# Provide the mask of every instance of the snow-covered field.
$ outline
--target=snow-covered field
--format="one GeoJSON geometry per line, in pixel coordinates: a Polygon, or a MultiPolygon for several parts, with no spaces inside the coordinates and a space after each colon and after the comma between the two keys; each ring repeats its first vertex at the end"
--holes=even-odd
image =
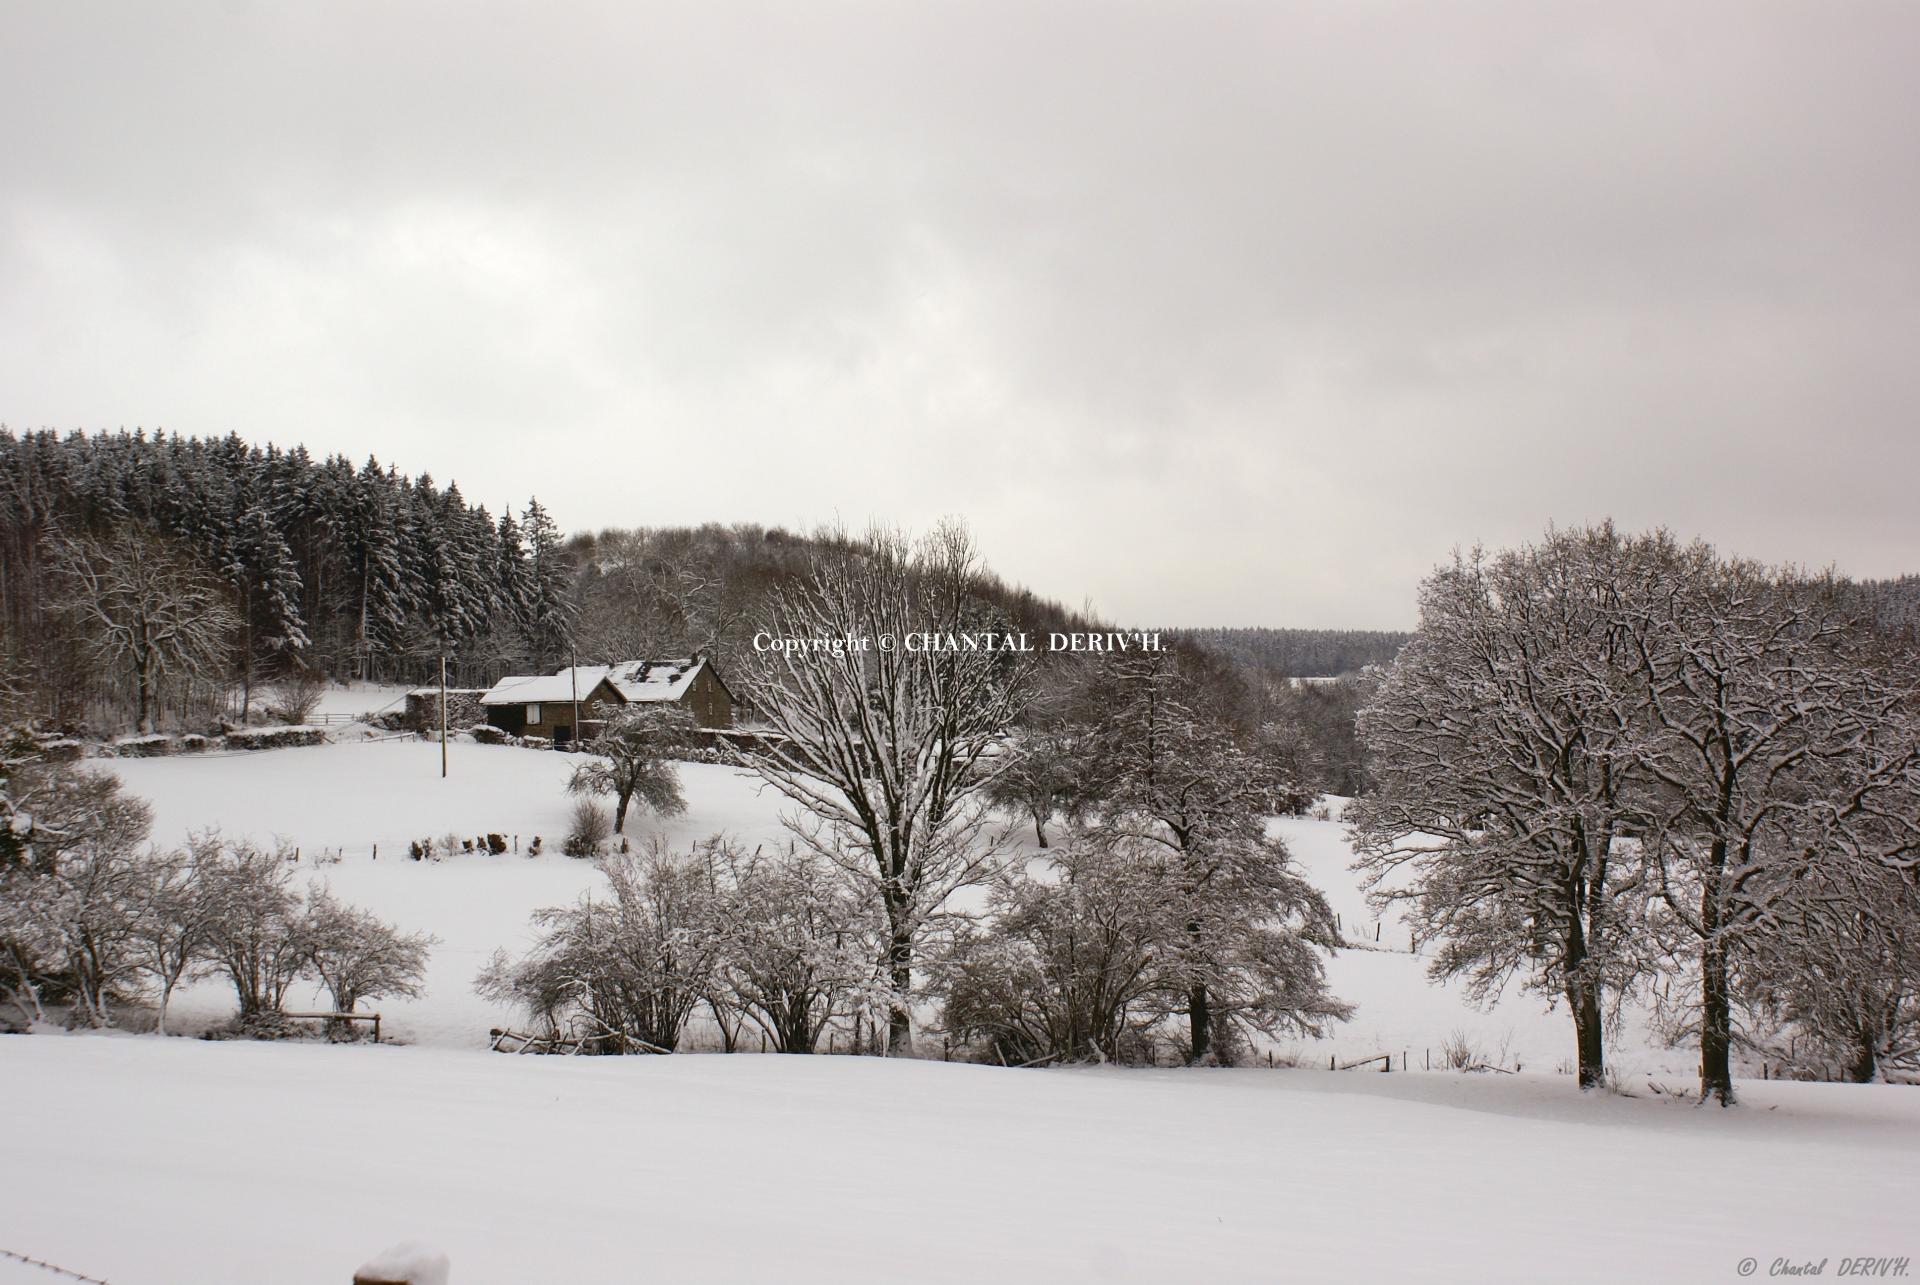
{"type": "MultiPolygon", "coordinates": [[[[111,767],[153,805],[158,843],[207,827],[301,847],[301,874],[407,928],[439,935],[422,1000],[379,1004],[402,1047],[274,1046],[116,1035],[0,1039],[0,1086],[13,1109],[0,1135],[0,1246],[117,1282],[345,1281],[354,1265],[394,1241],[424,1236],[450,1251],[456,1281],[703,1279],[1733,1280],[1738,1261],[1920,1253],[1920,1236],[1907,1230],[1920,1136],[1920,1093],[1894,1087],[1746,1083],[1742,1110],[1698,1111],[1650,1088],[1688,1085],[1691,1054],[1659,1047],[1631,1020],[1613,1057],[1632,1096],[1580,1096],[1562,1074],[1571,1041],[1565,1017],[1520,994],[1485,1012],[1428,980],[1398,921],[1381,924],[1379,949],[1342,951],[1329,966],[1334,990],[1360,1011],[1334,1039],[1283,1048],[1299,1069],[1022,1071],[852,1058],[515,1059],[482,1052],[487,1028],[508,1018],[471,993],[472,976],[496,947],[524,944],[529,910],[569,900],[594,881],[590,865],[553,854],[406,859],[407,839],[494,831],[556,846],[569,812],[567,755],[457,743],[444,781],[436,744],[399,739],[225,756],[122,760],[111,767]],[[1457,1031],[1524,1073],[1474,1076],[1419,1069],[1457,1031]],[[1415,1074],[1329,1073],[1327,1059],[1405,1052],[1415,1074]]],[[[686,815],[629,819],[629,834],[684,844],[717,831],[778,842],[781,804],[749,777],[717,766],[685,766],[686,815]]],[[[1338,822],[1298,818],[1275,823],[1358,939],[1374,935],[1338,822]]],[[[224,1020],[232,1003],[222,986],[202,982],[176,1003],[182,1026],[224,1020]]]]}
{"type": "Polygon", "coordinates": [[[1887,1087],[1755,1084],[1742,1111],[1703,1111],[1664,1099],[1580,1098],[1560,1078],[1263,1071],[1023,1071],[875,1059],[758,1056],[607,1059],[519,1058],[433,1049],[254,1045],[129,1037],[26,1038],[0,1041],[7,1100],[31,1105],[8,1123],[0,1182],[0,1244],[124,1285],[201,1285],[206,1282],[344,1285],[356,1264],[393,1242],[424,1237],[450,1254],[455,1284],[583,1281],[1733,1281],[1739,1260],[1920,1252],[1911,1216],[1920,1095],[1887,1087]]]}

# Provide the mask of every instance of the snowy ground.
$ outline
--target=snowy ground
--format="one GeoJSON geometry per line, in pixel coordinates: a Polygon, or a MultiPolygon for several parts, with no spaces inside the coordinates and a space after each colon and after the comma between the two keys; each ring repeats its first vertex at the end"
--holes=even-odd
{"type": "Polygon", "coordinates": [[[428,1049],[224,1044],[131,1037],[54,1036],[0,1040],[0,1070],[10,1102],[34,1104],[8,1122],[0,1178],[0,1244],[124,1285],[219,1282],[343,1285],[357,1263],[395,1241],[424,1237],[451,1255],[454,1283],[564,1281],[1734,1281],[1739,1260],[1920,1254],[1910,1210],[1920,1095],[1891,1087],[1755,1084],[1743,1111],[1701,1110],[1660,1098],[1579,1097],[1558,1077],[1405,1076],[1315,1071],[1022,1071],[876,1059],[768,1057],[533,1059],[428,1049]]]}
{"type": "MultiPolygon", "coordinates": [[[[226,756],[115,761],[111,768],[155,809],[155,840],[170,844],[205,826],[301,846],[303,879],[325,879],[343,898],[439,938],[422,1000],[380,1005],[402,1047],[271,1046],[115,1035],[0,1039],[0,1091],[16,1108],[0,1130],[0,1245],[117,1282],[345,1281],[354,1265],[392,1242],[425,1236],[451,1252],[455,1281],[698,1279],[1732,1280],[1741,1257],[1774,1260],[1920,1253],[1910,1216],[1920,1093],[1898,1088],[1746,1082],[1740,1111],[1696,1110],[1653,1089],[1689,1084],[1690,1052],[1661,1048],[1631,1019],[1612,1056],[1632,1097],[1578,1095],[1562,1074],[1571,1041],[1565,1017],[1520,994],[1483,1013],[1453,988],[1433,986],[1396,919],[1380,924],[1379,949],[1342,951],[1329,965],[1334,989],[1360,1012],[1333,1040],[1280,1048],[1299,1069],[1220,1071],[1021,1071],[851,1058],[513,1059],[478,1051],[502,1014],[472,995],[471,978],[494,948],[524,944],[529,910],[569,900],[595,879],[590,865],[556,855],[406,860],[408,838],[492,831],[553,844],[565,827],[567,755],[457,743],[444,781],[436,744],[398,739],[226,756]],[[1457,1031],[1523,1074],[1474,1076],[1419,1069],[1457,1031]],[[1328,1073],[1327,1059],[1404,1051],[1415,1074],[1328,1073]]],[[[660,833],[678,846],[721,830],[751,842],[780,840],[780,803],[742,773],[688,764],[686,816],[629,821],[635,840],[660,833]]],[[[1275,823],[1358,939],[1374,935],[1338,822],[1298,818],[1275,823]]],[[[232,1010],[225,990],[203,982],[177,1002],[185,1025],[222,1021],[232,1010]]],[[[43,1279],[0,1258],[0,1281],[43,1279]]]]}
{"type": "Polygon", "coordinates": [[[405,693],[412,689],[405,685],[366,683],[356,681],[348,684],[328,683],[315,711],[316,716],[357,719],[366,714],[396,711],[404,708],[405,693]]]}

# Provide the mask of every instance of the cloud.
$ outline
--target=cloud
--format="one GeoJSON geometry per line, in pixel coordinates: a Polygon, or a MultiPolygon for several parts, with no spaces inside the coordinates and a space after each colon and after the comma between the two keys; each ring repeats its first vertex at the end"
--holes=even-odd
{"type": "Polygon", "coordinates": [[[536,492],[572,526],[970,516],[1002,572],[1130,621],[1392,626],[1411,623],[1414,582],[1455,544],[1526,539],[1552,520],[1665,524],[1747,554],[1887,574],[1920,566],[1908,491],[1920,454],[1910,418],[1920,380],[1906,350],[1920,320],[1920,176],[1911,164],[1920,15],[1904,4],[1554,7],[1505,4],[1007,4],[516,8],[464,5],[14,7],[0,43],[11,108],[0,120],[0,418],[15,427],[143,425],[295,442],[431,471],[494,505],[536,492]]]}

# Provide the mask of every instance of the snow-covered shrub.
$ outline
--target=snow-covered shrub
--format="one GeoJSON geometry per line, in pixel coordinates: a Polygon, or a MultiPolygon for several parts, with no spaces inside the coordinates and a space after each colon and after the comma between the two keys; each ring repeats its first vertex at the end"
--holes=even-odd
{"type": "Polygon", "coordinates": [[[238,1014],[227,1022],[204,1032],[200,1038],[208,1040],[301,1041],[315,1039],[315,1028],[295,1020],[276,1010],[263,1010],[257,1012],[238,1014]]]}
{"type": "Polygon", "coordinates": [[[46,1020],[45,1004],[71,1003],[70,1025],[111,1026],[113,1004],[139,987],[136,927],[146,899],[145,867],[139,852],[151,825],[147,805],[122,793],[118,780],[108,774],[37,765],[13,775],[7,783],[7,841],[0,850],[0,970],[16,1007],[32,1021],[46,1020]]]}
{"type": "Polygon", "coordinates": [[[610,857],[601,863],[609,888],[584,895],[573,906],[542,908],[531,919],[540,939],[530,953],[516,961],[500,950],[475,981],[476,992],[492,1001],[513,1005],[553,1037],[584,1041],[583,1051],[608,1054],[676,1047],[687,1019],[709,991],[711,952],[700,929],[704,874],[658,847],[644,857],[610,857]]]}
{"type": "MultiPolygon", "coordinates": [[[[315,976],[328,993],[336,1012],[353,1012],[360,1001],[390,996],[418,997],[429,951],[438,939],[426,934],[405,934],[366,911],[339,902],[324,888],[315,888],[309,895],[302,926],[308,961],[315,976]]],[[[352,1023],[339,1023],[345,1030],[331,1033],[337,1037],[354,1038],[358,1035],[352,1023]]]]}
{"type": "Polygon", "coordinates": [[[291,889],[291,851],[283,846],[269,852],[246,841],[229,841],[211,833],[192,840],[196,890],[210,916],[207,928],[208,955],[212,968],[234,986],[242,1021],[261,1013],[279,1011],[289,987],[307,967],[308,943],[305,939],[298,895],[291,889]]]}
{"type": "Polygon", "coordinates": [[[1485,1054],[1466,1032],[1456,1029],[1443,1042],[1441,1048],[1441,1064],[1444,1068],[1454,1070],[1465,1070],[1484,1065],[1486,1061],[1485,1054]]]}
{"type": "Polygon", "coordinates": [[[288,726],[303,726],[318,707],[325,693],[327,683],[322,675],[304,667],[297,668],[277,681],[272,688],[272,699],[265,709],[269,716],[288,726]]]}
{"type": "Polygon", "coordinates": [[[599,855],[612,833],[612,822],[605,808],[588,797],[577,801],[572,811],[570,829],[563,843],[562,851],[566,855],[576,857],[590,857],[599,855]]]}
{"type": "Polygon", "coordinates": [[[1017,871],[996,881],[990,895],[990,917],[986,927],[962,925],[936,976],[943,995],[942,1025],[960,1042],[982,1044],[992,1060],[1014,1065],[1057,1059],[1126,1060],[1128,1035],[1144,1035],[1167,1005],[1157,993],[1164,983],[1160,969],[1166,949],[1181,935],[1179,912],[1157,867],[1136,846],[1107,843],[1083,831],[1052,851],[1044,877],[1017,871]]]}
{"type": "Polygon", "coordinates": [[[534,735],[528,735],[520,738],[518,743],[525,748],[538,749],[551,749],[553,744],[551,738],[534,735]]]}
{"type": "Polygon", "coordinates": [[[503,746],[509,744],[513,739],[506,731],[490,724],[481,723],[468,729],[468,733],[474,742],[482,745],[503,746]]]}
{"type": "Polygon", "coordinates": [[[188,734],[180,737],[177,744],[178,753],[203,753],[213,748],[216,743],[213,738],[200,734],[188,734]]]}
{"type": "Polygon", "coordinates": [[[710,987],[706,994],[730,1048],[743,1021],[761,1030],[774,1052],[812,1054],[829,1026],[863,1014],[883,1028],[891,992],[878,973],[880,933],[876,906],[849,886],[821,855],[790,847],[771,854],[758,847],[747,853],[718,838],[702,845],[680,864],[704,871],[688,940],[705,948],[710,987]]]}

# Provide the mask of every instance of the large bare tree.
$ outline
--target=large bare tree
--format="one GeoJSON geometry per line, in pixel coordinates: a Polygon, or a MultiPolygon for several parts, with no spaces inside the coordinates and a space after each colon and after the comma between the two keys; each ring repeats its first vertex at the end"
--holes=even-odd
{"type": "Polygon", "coordinates": [[[911,1000],[916,945],[954,889],[985,880],[999,865],[1003,843],[987,824],[991,753],[1001,742],[1019,709],[1027,672],[1020,656],[1002,649],[970,647],[966,640],[1006,630],[1004,622],[975,594],[980,569],[975,547],[964,527],[950,523],[915,541],[899,531],[875,529],[856,541],[839,534],[820,541],[799,584],[774,590],[764,630],[770,639],[805,649],[763,652],[766,662],[742,675],[747,695],[770,732],[742,760],[801,810],[788,821],[797,837],[868,888],[884,911],[883,967],[893,989],[888,1052],[907,1052],[912,1046],[911,1000]]]}
{"type": "Polygon", "coordinates": [[[1476,552],[1439,569],[1421,586],[1421,625],[1360,717],[1377,788],[1348,811],[1356,849],[1376,904],[1401,906],[1425,939],[1439,941],[1430,972],[1466,978],[1478,995],[1496,994],[1516,975],[1534,990],[1564,998],[1574,1027],[1579,1085],[1591,1089],[1605,1078],[1604,1014],[1648,966],[1640,909],[1647,887],[1636,864],[1617,851],[1615,841],[1633,829],[1636,804],[1630,773],[1637,730],[1624,669],[1627,649],[1616,607],[1619,586],[1632,579],[1646,550],[1606,528],[1551,534],[1541,545],[1489,557],[1476,552]]]}
{"type": "Polygon", "coordinates": [[[1806,971],[1837,950],[1844,976],[1857,979],[1864,951],[1899,960],[1898,934],[1911,929],[1900,899],[1875,892],[1892,876],[1910,880],[1920,861],[1920,686],[1911,655],[1887,647],[1855,615],[1844,587],[1824,578],[1726,559],[1704,544],[1681,545],[1665,532],[1625,537],[1608,527],[1550,534],[1541,545],[1443,567],[1423,587],[1421,625],[1361,718],[1379,787],[1351,811],[1358,851],[1379,899],[1408,903],[1426,936],[1440,940],[1435,972],[1463,973],[1488,990],[1516,973],[1566,996],[1576,1028],[1583,1088],[1600,1080],[1602,1002],[1657,966],[1697,999],[1682,1008],[1700,1038],[1702,1099],[1732,1104],[1733,1005],[1743,976],[1785,998],[1832,1004],[1834,989],[1806,971]]]}
{"type": "Polygon", "coordinates": [[[62,537],[52,552],[60,589],[55,608],[76,626],[97,666],[123,673],[131,686],[139,731],[152,732],[165,681],[208,679],[223,671],[240,620],[226,588],[155,534],[124,527],[107,537],[62,537]]]}
{"type": "Polygon", "coordinates": [[[1685,960],[1698,970],[1702,1097],[1732,1104],[1733,1003],[1742,966],[1808,958],[1804,946],[1840,913],[1864,951],[1894,903],[1871,891],[1881,875],[1920,866],[1920,679],[1910,656],[1886,648],[1859,622],[1832,580],[1718,557],[1699,544],[1670,550],[1632,583],[1624,607],[1633,647],[1636,707],[1646,730],[1635,767],[1648,780],[1645,852],[1660,883],[1665,925],[1678,931],[1685,960]]]}

